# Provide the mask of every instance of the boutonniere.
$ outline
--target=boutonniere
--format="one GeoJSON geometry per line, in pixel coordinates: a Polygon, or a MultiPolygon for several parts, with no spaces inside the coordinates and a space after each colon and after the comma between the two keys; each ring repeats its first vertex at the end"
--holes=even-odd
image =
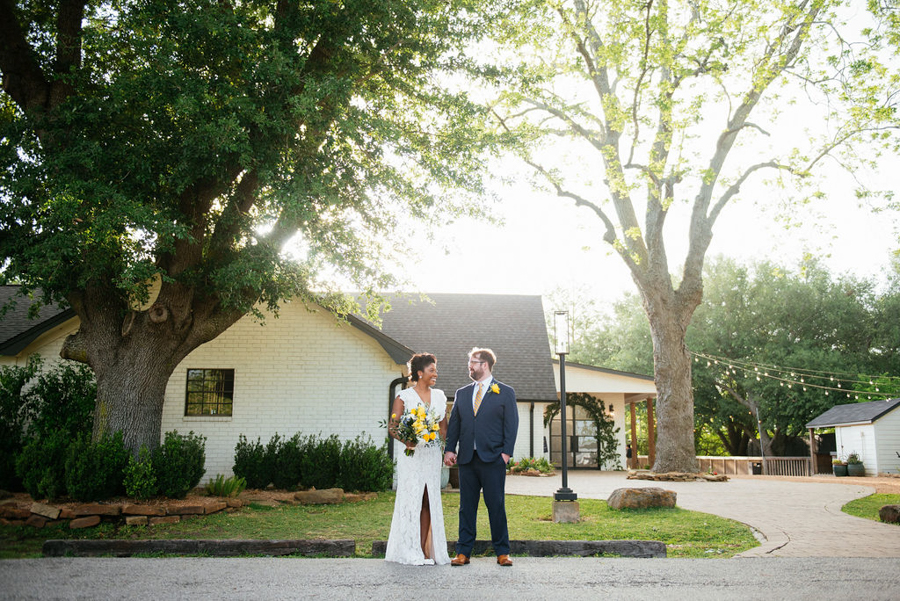
{"type": "Polygon", "coordinates": [[[499,394],[500,392],[499,386],[495,383],[493,383],[490,388],[490,391],[496,394],[499,394]]]}

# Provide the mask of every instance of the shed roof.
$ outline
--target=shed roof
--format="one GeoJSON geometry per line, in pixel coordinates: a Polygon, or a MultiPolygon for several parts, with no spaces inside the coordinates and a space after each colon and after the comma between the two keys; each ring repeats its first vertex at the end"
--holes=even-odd
{"type": "Polygon", "coordinates": [[[806,424],[806,428],[820,428],[856,424],[868,424],[874,422],[886,414],[900,406],[900,398],[840,405],[833,407],[806,424]]]}
{"type": "Polygon", "coordinates": [[[469,383],[466,361],[468,351],[477,346],[492,349],[498,357],[493,372],[498,379],[514,388],[518,399],[551,402],[557,400],[549,339],[540,295],[428,294],[428,299],[424,300],[407,296],[390,298],[392,308],[383,315],[382,332],[417,352],[431,352],[437,356],[439,373],[437,386],[451,396],[461,387],[469,383]]]}

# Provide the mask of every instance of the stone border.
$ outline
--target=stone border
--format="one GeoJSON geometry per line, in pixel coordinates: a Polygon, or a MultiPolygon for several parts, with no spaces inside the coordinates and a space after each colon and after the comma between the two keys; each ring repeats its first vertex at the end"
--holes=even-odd
{"type": "Polygon", "coordinates": [[[34,501],[28,509],[7,505],[0,505],[0,524],[9,525],[25,525],[40,529],[48,525],[68,524],[69,528],[76,529],[96,526],[102,521],[121,523],[131,526],[176,523],[183,518],[191,516],[203,516],[241,507],[246,503],[238,499],[231,498],[223,500],[216,500],[193,503],[176,502],[161,505],[133,503],[88,503],[70,507],[60,507],[34,501]]]}
{"type": "MultiPolygon", "coordinates": [[[[584,557],[602,555],[611,555],[623,557],[646,558],[667,558],[667,552],[665,544],[659,541],[633,540],[573,540],[569,541],[551,540],[510,540],[510,554],[514,556],[541,557],[566,556],[579,556],[584,557]]],[[[491,541],[479,540],[474,545],[472,555],[484,555],[493,549],[491,541]]],[[[373,541],[372,552],[373,557],[384,557],[386,549],[386,541],[373,541]]],[[[448,554],[455,556],[455,541],[448,541],[448,554]]]]}
{"type": "Polygon", "coordinates": [[[65,556],[88,557],[105,556],[126,557],[141,554],[201,555],[217,557],[230,557],[246,555],[256,555],[279,556],[297,554],[309,556],[352,557],[356,551],[356,541],[349,539],[327,540],[256,540],[234,539],[219,540],[189,539],[151,540],[85,540],[51,539],[44,542],[42,549],[43,555],[49,557],[60,557],[65,556]]]}

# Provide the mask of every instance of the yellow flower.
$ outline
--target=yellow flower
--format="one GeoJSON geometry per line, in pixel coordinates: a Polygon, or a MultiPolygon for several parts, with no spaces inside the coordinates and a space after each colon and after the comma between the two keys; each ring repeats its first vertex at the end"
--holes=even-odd
{"type": "Polygon", "coordinates": [[[432,424],[431,428],[433,431],[437,431],[439,429],[439,425],[435,423],[436,424],[432,424]]]}
{"type": "Polygon", "coordinates": [[[396,419],[397,417],[398,416],[394,413],[392,413],[391,418],[392,419],[396,419]]]}
{"type": "Polygon", "coordinates": [[[500,392],[499,386],[495,383],[491,385],[490,389],[493,393],[497,394],[501,393],[500,392]]]}

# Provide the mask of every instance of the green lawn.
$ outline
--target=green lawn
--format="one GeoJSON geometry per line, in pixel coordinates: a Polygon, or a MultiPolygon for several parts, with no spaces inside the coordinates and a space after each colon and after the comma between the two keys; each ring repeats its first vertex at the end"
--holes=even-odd
{"type": "Polygon", "coordinates": [[[869,496],[849,502],[842,507],[843,511],[851,515],[881,522],[880,521],[879,511],[882,506],[900,504],[900,494],[874,494],[869,496]]]}
{"type": "MultiPolygon", "coordinates": [[[[238,511],[185,520],[178,524],[137,527],[102,525],[95,528],[73,531],[63,526],[38,530],[26,527],[0,526],[0,558],[38,557],[43,540],[52,538],[187,539],[303,539],[320,538],[357,540],[357,557],[371,557],[372,541],[388,539],[395,493],[379,493],[377,500],[331,506],[288,506],[272,507],[252,505],[238,511]]],[[[608,509],[605,501],[579,499],[581,522],[572,524],[554,524],[551,518],[551,499],[544,497],[510,496],[506,499],[511,540],[657,540],[666,543],[668,557],[729,557],[758,545],[750,530],[743,524],[708,514],[684,510],[679,508],[615,511],[608,509]]],[[[458,526],[458,494],[446,493],[442,495],[448,539],[455,540],[458,526]]],[[[479,511],[478,539],[490,539],[486,508],[482,505],[479,511]]]]}

